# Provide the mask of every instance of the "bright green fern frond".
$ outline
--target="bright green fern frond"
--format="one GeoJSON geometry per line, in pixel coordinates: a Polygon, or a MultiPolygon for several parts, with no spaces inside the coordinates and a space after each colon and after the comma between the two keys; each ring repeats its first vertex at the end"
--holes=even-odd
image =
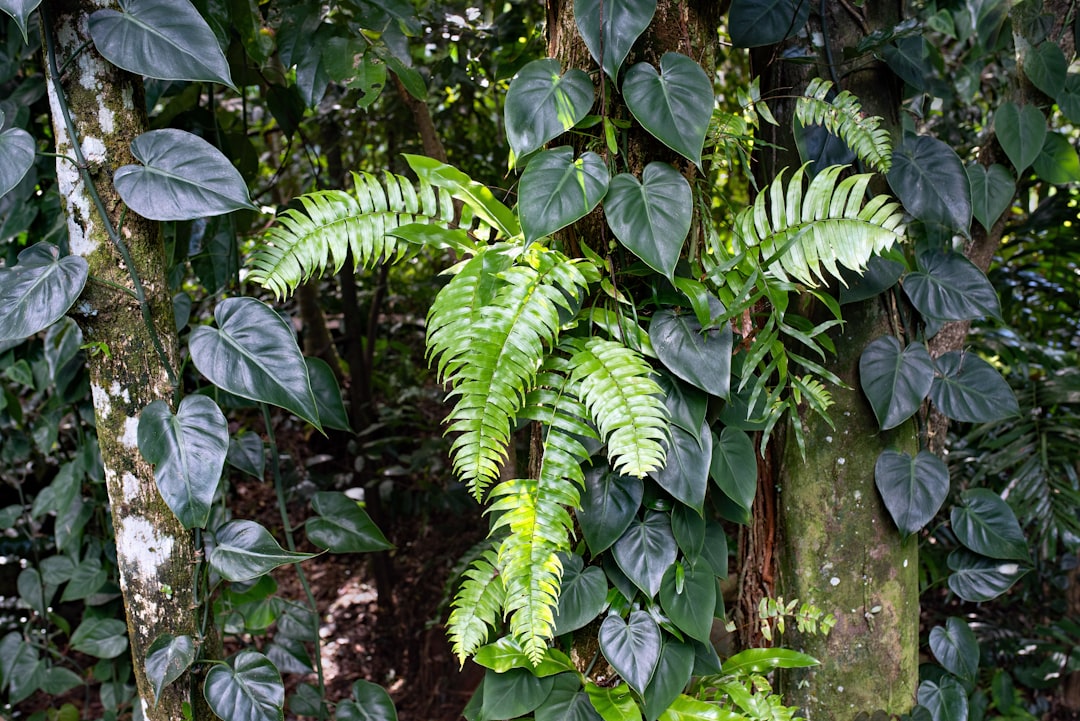
{"type": "Polygon", "coordinates": [[[495,549],[491,549],[475,560],[462,575],[464,579],[452,603],[452,610],[448,622],[448,633],[452,643],[453,651],[461,664],[481,646],[487,642],[490,630],[494,628],[501,617],[506,594],[495,549]]]}
{"type": "Polygon", "coordinates": [[[822,125],[830,132],[840,137],[859,159],[878,172],[887,173],[891,167],[892,143],[888,131],[880,126],[882,119],[877,116],[864,116],[857,98],[846,90],[841,92],[830,101],[827,97],[832,88],[832,82],[816,78],[810,82],[803,97],[799,98],[796,105],[796,116],[803,125],[822,125]]]}
{"type": "Polygon", "coordinates": [[[639,478],[664,466],[665,459],[664,443],[669,435],[669,421],[660,386],[651,378],[652,368],[640,354],[616,342],[591,338],[571,340],[564,345],[571,354],[572,381],[580,384],[579,394],[608,447],[608,457],[614,471],[639,478]]]}
{"type": "Polygon", "coordinates": [[[837,182],[845,166],[831,166],[815,176],[803,194],[804,167],[797,170],[785,189],[783,173],[755,200],[754,205],[738,214],[734,223],[735,240],[747,248],[758,246],[772,273],[784,281],[790,276],[811,287],[827,280],[824,273],[839,277],[838,265],[857,271],[863,271],[871,256],[890,247],[903,237],[903,214],[899,205],[887,196],[877,196],[864,204],[864,198],[871,174],[856,174],[837,182]]]}
{"type": "Polygon", "coordinates": [[[335,273],[341,269],[350,250],[357,266],[369,266],[386,259],[399,259],[408,246],[390,233],[399,227],[421,222],[447,228],[453,219],[453,204],[448,192],[421,181],[419,191],[404,177],[386,173],[383,183],[370,173],[354,174],[354,194],[334,190],[309,193],[298,198],[304,210],[288,209],[281,214],[252,258],[250,278],[282,297],[313,276],[321,275],[330,266],[335,273]]]}

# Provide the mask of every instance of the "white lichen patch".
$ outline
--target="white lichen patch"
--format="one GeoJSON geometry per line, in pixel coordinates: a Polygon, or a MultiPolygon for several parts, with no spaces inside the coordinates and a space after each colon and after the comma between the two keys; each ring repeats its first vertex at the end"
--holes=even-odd
{"type": "Polygon", "coordinates": [[[843,465],[846,463],[846,459],[844,457],[840,457],[836,460],[837,465],[843,465]]]}
{"type": "Polygon", "coordinates": [[[834,587],[839,585],[841,580],[837,577],[833,576],[829,581],[830,585],[834,587]]]}
{"type": "Polygon", "coordinates": [[[98,109],[98,124],[100,129],[103,134],[108,135],[112,134],[115,130],[115,114],[106,104],[102,103],[98,109]]]}
{"type": "Polygon", "coordinates": [[[132,502],[138,498],[140,487],[140,482],[132,473],[128,472],[122,476],[122,491],[125,502],[132,502]]]}
{"type": "Polygon", "coordinates": [[[91,136],[86,136],[82,142],[82,148],[85,159],[91,166],[104,164],[107,158],[107,149],[103,141],[99,138],[91,136]]]}
{"type": "Polygon", "coordinates": [[[138,427],[139,421],[137,417],[127,417],[124,421],[124,426],[122,434],[119,438],[119,442],[125,447],[129,449],[136,449],[138,445],[138,427]]]}
{"type": "Polygon", "coordinates": [[[111,414],[111,397],[104,388],[92,383],[91,388],[93,404],[97,412],[99,418],[105,419],[111,414]]]}
{"type": "MultiPolygon", "coordinates": [[[[136,583],[135,589],[153,587],[159,583],[159,570],[169,562],[174,548],[174,538],[160,534],[149,520],[140,516],[129,516],[119,523],[116,532],[117,554],[122,573],[122,582],[129,587],[136,583]]],[[[162,610],[153,599],[152,594],[150,598],[141,598],[142,611],[141,616],[152,624],[161,620],[162,610]]]]}

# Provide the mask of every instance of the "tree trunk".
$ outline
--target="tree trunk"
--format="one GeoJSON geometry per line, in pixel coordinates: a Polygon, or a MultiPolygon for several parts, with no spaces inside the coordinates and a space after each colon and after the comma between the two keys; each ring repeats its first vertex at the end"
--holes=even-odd
{"type": "MultiPolygon", "coordinates": [[[[89,366],[97,430],[115,532],[117,559],[137,685],[145,718],[162,721],[185,718],[182,705],[189,700],[188,686],[182,678],[155,699],[143,667],[148,646],[162,633],[199,637],[192,582],[196,556],[190,532],[183,527],[159,496],[151,467],[140,455],[136,442],[139,411],[158,398],[171,402],[173,395],[169,377],[134,298],[114,287],[134,288],[127,266],[111,239],[80,169],[67,159],[57,161],[58,184],[66,209],[71,253],[87,258],[91,278],[77,306],[77,318],[88,341],[102,344],[103,351],[91,354],[89,366]]],[[[164,250],[159,225],[128,212],[112,186],[112,174],[120,166],[134,162],[128,144],[147,128],[141,80],[102,60],[88,39],[88,15],[103,6],[118,9],[117,3],[76,0],[52,4],[43,22],[55,37],[57,65],[70,61],[63,76],[47,78],[57,153],[70,159],[75,156],[63,109],[64,97],[95,188],[114,228],[124,222],[120,232],[143,284],[159,343],[174,368],[178,354],[171,299],[165,276],[164,250]]]]}

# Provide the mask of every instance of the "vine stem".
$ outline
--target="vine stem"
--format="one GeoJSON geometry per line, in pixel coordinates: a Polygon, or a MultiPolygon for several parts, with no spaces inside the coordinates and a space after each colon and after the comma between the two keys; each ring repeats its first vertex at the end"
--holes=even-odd
{"type": "MultiPolygon", "coordinates": [[[[179,387],[179,380],[169,360],[159,335],[154,325],[152,315],[142,282],[129,250],[111,221],[89,171],[64,92],[56,59],[55,39],[50,17],[44,17],[43,23],[46,40],[48,63],[56,96],[70,141],[80,175],[97,211],[103,222],[110,239],[119,252],[131,278],[143,320],[153,344],[174,391],[179,387]]],[[[48,11],[42,7],[43,13],[48,11]]]]}

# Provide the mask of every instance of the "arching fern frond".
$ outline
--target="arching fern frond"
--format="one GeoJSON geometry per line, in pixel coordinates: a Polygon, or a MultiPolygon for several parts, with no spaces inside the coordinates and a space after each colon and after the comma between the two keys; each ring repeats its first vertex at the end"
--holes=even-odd
{"type": "Polygon", "coordinates": [[[876,196],[864,204],[864,198],[871,174],[856,174],[837,182],[845,166],[831,166],[815,176],[803,195],[804,168],[797,169],[785,190],[783,171],[764,193],[758,195],[753,206],[739,213],[734,222],[734,239],[746,248],[758,246],[770,271],[784,281],[790,276],[812,288],[825,279],[824,272],[839,278],[838,265],[857,271],[863,271],[871,256],[888,248],[901,239],[903,214],[898,203],[884,195],[876,196]]]}
{"type": "Polygon", "coordinates": [[[878,172],[887,173],[891,167],[892,143],[888,130],[880,127],[882,119],[877,116],[864,116],[857,98],[846,90],[836,95],[831,101],[827,99],[832,87],[831,81],[815,78],[809,84],[803,97],[799,98],[796,104],[796,116],[803,125],[822,125],[830,132],[840,137],[859,159],[878,172]]]}
{"type": "Polygon", "coordinates": [[[572,355],[570,362],[573,382],[580,383],[580,395],[608,448],[608,457],[613,470],[621,474],[640,477],[663,467],[665,459],[664,443],[669,435],[669,421],[661,389],[651,376],[652,368],[640,354],[617,342],[592,338],[569,340],[564,346],[572,355]]]}
{"type": "Polygon", "coordinates": [[[452,609],[448,622],[448,632],[454,652],[461,664],[481,646],[487,642],[490,630],[495,628],[502,614],[506,593],[495,548],[491,548],[474,560],[462,575],[464,579],[452,603],[452,609]]]}

